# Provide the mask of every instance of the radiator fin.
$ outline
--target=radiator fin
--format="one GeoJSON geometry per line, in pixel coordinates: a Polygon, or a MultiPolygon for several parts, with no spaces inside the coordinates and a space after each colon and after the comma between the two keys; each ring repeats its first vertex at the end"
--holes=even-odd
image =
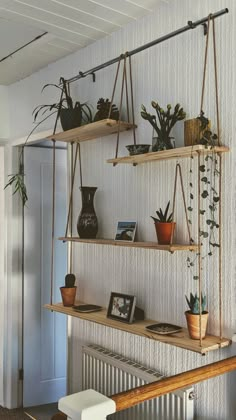
{"type": "MultiPolygon", "coordinates": [[[[95,345],[83,346],[83,362],[82,385],[83,389],[87,389],[92,388],[108,396],[113,394],[159,380],[164,377],[157,371],[146,367],[103,348],[95,345]]],[[[193,420],[193,400],[190,396],[193,392],[193,388],[181,390],[143,403],[129,409],[107,416],[111,420],[193,420]]]]}

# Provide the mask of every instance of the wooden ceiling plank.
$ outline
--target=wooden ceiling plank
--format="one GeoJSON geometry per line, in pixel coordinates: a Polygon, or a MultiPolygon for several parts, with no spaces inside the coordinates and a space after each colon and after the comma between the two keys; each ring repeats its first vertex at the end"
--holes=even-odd
{"type": "Polygon", "coordinates": [[[102,32],[105,36],[114,30],[119,29],[119,25],[112,23],[93,15],[84,12],[78,9],[73,8],[66,3],[57,2],[53,1],[45,0],[40,0],[40,2],[37,0],[17,0],[17,3],[22,4],[27,4],[27,5],[37,9],[39,8],[49,13],[70,19],[84,25],[102,32]]]}
{"type": "Polygon", "coordinates": [[[11,20],[15,20],[19,22],[22,22],[26,24],[26,22],[30,25],[38,27],[45,30],[45,31],[53,33],[55,35],[60,38],[75,42],[80,46],[78,47],[83,47],[87,45],[92,42],[93,42],[93,40],[83,36],[81,34],[66,30],[63,28],[57,27],[57,26],[46,23],[33,18],[26,19],[26,17],[18,13],[4,9],[5,10],[1,10],[1,12],[2,16],[11,20]]]}
{"type": "MultiPolygon", "coordinates": [[[[103,6],[111,9],[122,14],[130,17],[131,18],[135,18],[139,17],[144,14],[145,9],[147,13],[150,11],[143,6],[141,8],[140,6],[126,0],[118,0],[120,1],[114,0],[95,0],[95,2],[103,6]]],[[[142,3],[145,4],[145,1],[142,3]]]]}
{"type": "MultiPolygon", "coordinates": [[[[124,14],[118,12],[114,10],[107,7],[105,7],[91,0],[67,0],[67,5],[75,8],[82,11],[110,22],[117,25],[122,26],[128,23],[132,20],[136,20],[135,19],[124,14]]],[[[63,3],[62,2],[62,1],[57,0],[57,2],[63,3]]],[[[54,1],[56,0],[51,0],[54,1]]]]}
{"type": "Polygon", "coordinates": [[[51,27],[51,32],[53,32],[53,28],[56,27],[62,28],[65,30],[79,34],[83,38],[88,38],[93,41],[107,34],[95,28],[89,27],[78,22],[74,20],[45,11],[43,9],[32,7],[26,4],[24,5],[21,3],[16,3],[13,1],[6,9],[12,12],[20,14],[20,15],[25,17],[26,21],[29,20],[29,24],[33,20],[40,23],[41,28],[43,23],[51,27]]]}

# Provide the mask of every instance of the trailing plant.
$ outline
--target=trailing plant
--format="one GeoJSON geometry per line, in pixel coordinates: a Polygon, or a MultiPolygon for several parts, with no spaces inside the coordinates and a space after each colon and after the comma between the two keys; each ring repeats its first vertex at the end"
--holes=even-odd
{"type": "Polygon", "coordinates": [[[172,106],[168,103],[166,111],[156,102],[152,100],[151,105],[156,110],[156,115],[153,115],[147,112],[146,108],[143,104],[141,107],[142,110],[141,113],[142,118],[150,122],[153,128],[156,132],[160,140],[163,142],[167,149],[172,149],[173,147],[171,142],[170,135],[172,129],[177,122],[186,118],[186,114],[180,104],[176,104],[174,108],[173,112],[171,112],[172,106]]]}
{"type": "MultiPolygon", "coordinates": [[[[197,292],[194,296],[191,292],[190,294],[190,299],[185,295],[186,300],[188,305],[190,309],[190,313],[195,314],[200,314],[200,300],[197,294],[197,292]]],[[[205,310],[206,312],[206,295],[203,296],[201,293],[201,312],[202,314],[205,310]]]]}
{"type": "Polygon", "coordinates": [[[209,128],[209,119],[206,117],[205,116],[203,111],[202,110],[200,114],[197,118],[200,122],[201,123],[200,128],[200,132],[202,135],[202,136],[199,141],[199,145],[200,144],[207,146],[214,147],[218,138],[216,134],[212,133],[212,132],[209,128]]]}
{"type": "Polygon", "coordinates": [[[28,199],[26,185],[25,187],[24,179],[25,175],[23,169],[23,165],[20,165],[19,173],[15,174],[8,175],[10,178],[8,182],[4,188],[5,189],[10,186],[13,186],[14,188],[13,195],[17,193],[18,192],[21,198],[24,207],[28,199]]]}
{"type": "Polygon", "coordinates": [[[161,208],[155,212],[159,218],[151,216],[155,223],[171,223],[173,219],[173,213],[168,214],[170,203],[170,201],[169,201],[164,212],[163,212],[161,208]]]}
{"type": "MultiPolygon", "coordinates": [[[[199,209],[200,221],[200,225],[199,236],[201,240],[200,246],[204,245],[204,240],[208,241],[203,253],[201,253],[201,258],[204,259],[213,255],[214,251],[220,247],[217,235],[219,227],[218,214],[220,198],[218,188],[218,179],[220,174],[218,160],[218,156],[215,150],[217,135],[208,130],[203,133],[202,142],[206,147],[210,146],[209,152],[203,159],[199,166],[200,176],[200,188],[201,208],[199,209]]],[[[189,184],[190,188],[190,194],[189,198],[190,200],[188,208],[189,214],[189,223],[192,224],[192,216],[194,209],[194,199],[195,201],[192,178],[193,170],[193,155],[190,156],[190,180],[189,184]]],[[[198,252],[194,258],[187,257],[187,264],[188,268],[193,269],[195,264],[196,258],[199,256],[198,252]]],[[[200,117],[204,126],[207,127],[209,122],[202,111],[202,113],[200,117]]],[[[198,280],[200,276],[194,274],[192,279],[198,280]]]]}
{"type": "Polygon", "coordinates": [[[39,105],[34,109],[32,114],[34,118],[33,122],[36,124],[31,131],[27,137],[20,153],[19,157],[18,170],[16,173],[8,175],[10,179],[4,188],[13,187],[13,195],[19,192],[22,202],[23,206],[25,206],[28,199],[27,193],[27,189],[25,183],[25,176],[23,167],[23,155],[24,149],[30,137],[37,128],[50,117],[54,114],[57,114],[55,128],[62,109],[68,109],[79,108],[81,111],[81,117],[84,123],[92,122],[92,113],[90,107],[86,103],[82,104],[77,101],[73,106],[73,102],[71,96],[69,95],[65,79],[61,77],[60,79],[60,83],[62,86],[54,84],[47,84],[42,88],[42,92],[47,86],[53,86],[61,91],[61,97],[59,101],[55,103],[48,105],[39,105]],[[38,122],[36,121],[39,115],[44,117],[38,122]]]}

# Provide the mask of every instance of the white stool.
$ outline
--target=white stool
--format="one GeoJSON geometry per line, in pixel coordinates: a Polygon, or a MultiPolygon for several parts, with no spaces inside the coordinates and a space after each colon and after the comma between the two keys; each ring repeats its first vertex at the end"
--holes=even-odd
{"type": "Polygon", "coordinates": [[[67,415],[69,420],[105,420],[109,414],[115,413],[116,409],[116,403],[111,399],[91,389],[89,389],[61,398],[58,403],[58,407],[60,411],[67,415]]]}

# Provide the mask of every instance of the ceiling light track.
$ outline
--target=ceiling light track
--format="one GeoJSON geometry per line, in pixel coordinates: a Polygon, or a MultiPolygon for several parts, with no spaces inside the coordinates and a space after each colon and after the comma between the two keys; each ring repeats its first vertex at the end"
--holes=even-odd
{"type": "Polygon", "coordinates": [[[4,58],[0,59],[0,63],[1,63],[11,57],[15,54],[29,45],[43,37],[44,35],[48,34],[48,32],[44,32],[44,33],[34,38],[34,39],[23,45],[6,56],[4,58]]]}

